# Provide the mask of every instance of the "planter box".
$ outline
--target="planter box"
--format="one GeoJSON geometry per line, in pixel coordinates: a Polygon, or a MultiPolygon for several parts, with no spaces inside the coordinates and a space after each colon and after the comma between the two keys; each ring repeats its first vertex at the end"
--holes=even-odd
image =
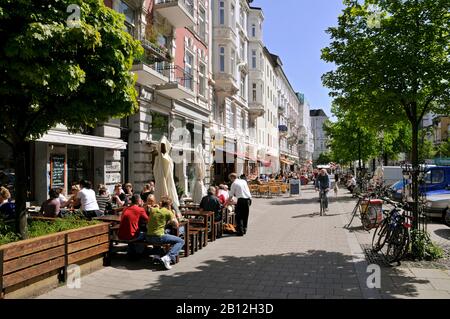
{"type": "Polygon", "coordinates": [[[64,282],[67,278],[67,267],[72,264],[82,263],[91,260],[96,257],[101,257],[106,255],[109,250],[109,224],[103,223],[101,224],[62,232],[0,246],[0,298],[4,297],[6,289],[23,284],[24,282],[32,280],[38,277],[42,278],[58,272],[60,282],[64,282]]]}

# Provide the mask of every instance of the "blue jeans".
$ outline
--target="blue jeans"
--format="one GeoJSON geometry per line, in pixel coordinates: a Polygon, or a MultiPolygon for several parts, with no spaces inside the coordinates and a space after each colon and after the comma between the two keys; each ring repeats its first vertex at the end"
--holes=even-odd
{"type": "Polygon", "coordinates": [[[321,196],[324,196],[324,203],[326,210],[328,207],[328,192],[323,189],[321,191],[320,189],[319,197],[321,200],[321,196]]]}
{"type": "Polygon", "coordinates": [[[156,236],[147,236],[147,242],[151,244],[165,245],[167,244],[172,246],[168,254],[174,264],[176,262],[176,258],[183,247],[185,242],[184,241],[184,240],[179,237],[167,234],[160,237],[156,236]]]}

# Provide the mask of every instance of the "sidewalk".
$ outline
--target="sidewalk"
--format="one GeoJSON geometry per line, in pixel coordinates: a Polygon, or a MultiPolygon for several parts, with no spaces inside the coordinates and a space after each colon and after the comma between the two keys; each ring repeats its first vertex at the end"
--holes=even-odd
{"type": "Polygon", "coordinates": [[[331,199],[330,211],[326,217],[318,216],[319,205],[316,194],[311,187],[307,187],[300,198],[255,199],[251,210],[248,234],[244,237],[226,237],[209,244],[206,248],[181,261],[169,271],[163,271],[148,260],[129,262],[124,256],[113,258],[112,266],[83,277],[81,289],[58,288],[38,298],[157,298],[206,299],[234,298],[243,299],[276,298],[286,299],[317,298],[333,298],[337,299],[362,298],[450,298],[450,272],[446,270],[431,270],[400,268],[382,269],[382,290],[368,289],[366,282],[369,275],[362,245],[366,243],[370,235],[362,232],[350,232],[344,228],[355,203],[345,194],[339,200],[331,199]]]}

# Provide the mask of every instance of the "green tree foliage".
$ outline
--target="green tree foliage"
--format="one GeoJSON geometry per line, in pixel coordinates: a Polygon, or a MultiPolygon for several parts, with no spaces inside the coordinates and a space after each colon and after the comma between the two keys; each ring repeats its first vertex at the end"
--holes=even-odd
{"type": "MultiPolygon", "coordinates": [[[[419,126],[425,113],[432,110],[437,114],[447,114],[450,100],[450,59],[449,33],[450,27],[450,0],[344,0],[345,8],[338,22],[338,26],[327,29],[332,43],[322,51],[322,58],[327,62],[336,63],[337,69],[323,75],[323,84],[332,90],[331,95],[339,108],[350,112],[355,115],[360,125],[366,127],[370,126],[379,131],[384,131],[395,123],[407,120],[411,126],[411,161],[414,168],[419,166],[419,126]]],[[[415,218],[415,229],[417,226],[418,176],[413,174],[413,191],[415,218]]]]}
{"type": "Polygon", "coordinates": [[[326,165],[332,162],[332,153],[330,152],[326,152],[328,153],[321,153],[316,161],[316,165],[326,165]]]}
{"type": "Polygon", "coordinates": [[[134,113],[138,108],[136,91],[134,87],[135,78],[130,71],[134,58],[141,54],[144,49],[125,30],[123,16],[106,7],[101,0],[0,0],[0,42],[2,46],[0,53],[0,98],[2,102],[2,109],[0,113],[0,139],[12,147],[16,160],[16,197],[17,209],[20,213],[20,227],[22,236],[26,235],[26,224],[24,209],[26,198],[25,153],[28,142],[37,139],[58,123],[65,124],[71,131],[78,131],[82,125],[94,126],[113,117],[122,117],[134,113]],[[80,8],[79,24],[70,28],[67,21],[72,12],[68,12],[68,6],[76,3],[80,8]]]}
{"type": "Polygon", "coordinates": [[[437,149],[436,151],[436,155],[442,158],[450,158],[450,139],[448,139],[440,145],[437,149]]]}

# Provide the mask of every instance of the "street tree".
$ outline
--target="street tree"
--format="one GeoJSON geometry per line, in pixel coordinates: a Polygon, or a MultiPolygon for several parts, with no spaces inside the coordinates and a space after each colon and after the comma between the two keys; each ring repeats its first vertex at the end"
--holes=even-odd
{"type": "MultiPolygon", "coordinates": [[[[322,50],[322,59],[336,65],[336,69],[323,75],[323,84],[332,90],[331,95],[339,108],[355,114],[360,124],[373,127],[380,132],[397,122],[406,120],[410,123],[412,140],[411,151],[411,163],[417,172],[419,164],[419,129],[423,116],[431,110],[436,114],[449,114],[450,88],[449,82],[450,72],[450,48],[449,43],[450,33],[450,2],[446,0],[344,0],[345,7],[338,20],[338,26],[327,29],[331,37],[331,44],[322,50]]],[[[413,193],[414,228],[418,229],[418,173],[412,175],[413,193]]]]}
{"type": "Polygon", "coordinates": [[[12,148],[15,160],[15,175],[17,228],[24,239],[27,235],[27,228],[25,206],[27,196],[26,181],[26,150],[30,142],[39,138],[51,128],[60,123],[76,133],[82,126],[94,126],[111,118],[120,118],[131,114],[138,110],[137,93],[134,87],[136,78],[130,71],[134,59],[143,53],[142,47],[125,30],[123,15],[119,14],[105,6],[101,0],[0,0],[0,42],[2,46],[0,53],[0,97],[2,104],[0,115],[0,139],[12,148]]]}

